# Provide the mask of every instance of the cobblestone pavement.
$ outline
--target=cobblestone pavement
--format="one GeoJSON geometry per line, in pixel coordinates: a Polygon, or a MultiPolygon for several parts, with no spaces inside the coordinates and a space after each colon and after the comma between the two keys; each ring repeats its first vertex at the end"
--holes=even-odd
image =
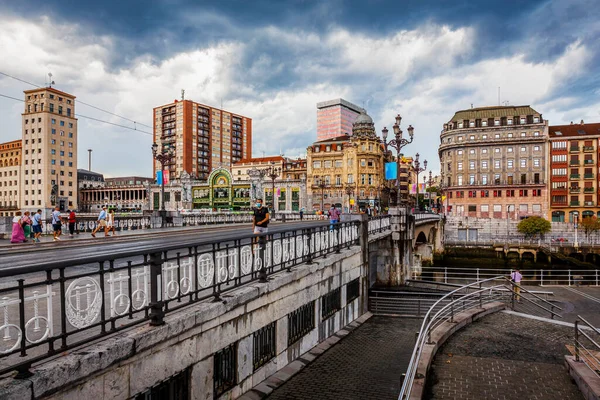
{"type": "Polygon", "coordinates": [[[400,377],[406,370],[414,346],[415,334],[420,327],[422,319],[390,318],[374,316],[271,394],[267,399],[274,400],[304,400],[353,399],[396,400],[400,389],[400,377]]]}
{"type": "Polygon", "coordinates": [[[553,324],[521,317],[500,312],[483,318],[457,332],[444,344],[435,357],[428,379],[428,387],[424,398],[440,400],[445,399],[451,400],[482,399],[491,400],[532,399],[555,400],[584,399],[576,386],[571,380],[563,365],[564,355],[568,353],[564,345],[573,342],[573,328],[553,324]]]}

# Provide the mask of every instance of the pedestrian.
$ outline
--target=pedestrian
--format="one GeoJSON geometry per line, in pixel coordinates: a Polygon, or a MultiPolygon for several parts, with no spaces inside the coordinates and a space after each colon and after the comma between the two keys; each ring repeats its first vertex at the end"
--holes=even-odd
{"type": "Polygon", "coordinates": [[[107,226],[105,232],[106,236],[110,236],[108,235],[111,230],[112,230],[113,236],[115,236],[115,229],[114,222],[115,224],[114,213],[114,209],[110,209],[107,215],[107,226]]]}
{"type": "Polygon", "coordinates": [[[301,210],[300,208],[299,216],[300,214],[300,218],[301,222],[303,219],[304,211],[303,207],[301,210]]]}
{"type": "Polygon", "coordinates": [[[25,237],[24,232],[22,225],[22,221],[21,212],[17,211],[12,221],[13,225],[12,226],[11,243],[22,243],[27,241],[25,237]]]}
{"type": "Polygon", "coordinates": [[[369,204],[366,209],[366,212],[369,217],[373,216],[372,215],[372,210],[369,204]]]}
{"type": "Polygon", "coordinates": [[[339,221],[340,215],[340,211],[336,208],[335,204],[333,205],[332,205],[328,213],[330,221],[330,228],[333,229],[334,225],[338,223],[339,221]]]}
{"type": "Polygon", "coordinates": [[[29,211],[25,211],[23,216],[22,219],[22,226],[24,231],[25,239],[33,238],[32,237],[31,226],[32,221],[30,217],[30,213],[29,211]]]}
{"type": "Polygon", "coordinates": [[[511,282],[513,282],[514,292],[516,294],[516,298],[517,302],[520,302],[520,291],[521,287],[520,287],[522,279],[523,278],[521,273],[520,272],[519,268],[517,268],[512,272],[510,276],[511,282]]]}
{"type": "Polygon", "coordinates": [[[103,206],[101,211],[98,217],[97,224],[96,228],[92,231],[91,235],[92,237],[96,237],[95,235],[100,229],[104,229],[105,231],[105,236],[108,236],[107,231],[107,213],[106,211],[107,207],[103,206]]]}
{"type": "Polygon", "coordinates": [[[39,243],[42,232],[43,224],[41,215],[42,211],[41,209],[38,209],[36,213],[33,215],[32,222],[32,228],[34,236],[33,241],[35,243],[39,243]]]}
{"type": "Polygon", "coordinates": [[[268,233],[268,225],[270,216],[269,211],[266,207],[263,207],[263,199],[257,199],[255,204],[256,208],[253,211],[253,234],[268,233]]]}
{"type": "Polygon", "coordinates": [[[51,216],[51,220],[53,228],[54,241],[61,241],[60,236],[62,232],[62,226],[61,219],[60,210],[59,206],[56,206],[54,211],[52,212],[51,216]]]}
{"type": "Polygon", "coordinates": [[[72,236],[73,238],[75,229],[76,221],[76,215],[74,210],[68,210],[67,212],[69,213],[68,220],[69,232],[71,238],[72,236]]]}

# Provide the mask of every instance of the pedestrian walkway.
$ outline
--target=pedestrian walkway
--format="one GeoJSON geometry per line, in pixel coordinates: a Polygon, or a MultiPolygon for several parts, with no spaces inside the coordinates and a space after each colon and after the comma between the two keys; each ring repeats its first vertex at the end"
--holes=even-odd
{"type": "Polygon", "coordinates": [[[274,391],[267,398],[273,400],[309,400],[317,399],[322,400],[355,399],[396,400],[401,386],[401,375],[407,368],[415,341],[415,335],[423,321],[419,319],[405,319],[374,316],[288,381],[274,391]]]}
{"type": "Polygon", "coordinates": [[[583,399],[579,389],[572,382],[564,366],[564,355],[568,353],[564,345],[573,343],[573,328],[501,312],[484,317],[454,334],[438,351],[427,378],[428,386],[424,398],[440,400],[481,400],[513,400],[531,399],[556,400],[583,399]]]}

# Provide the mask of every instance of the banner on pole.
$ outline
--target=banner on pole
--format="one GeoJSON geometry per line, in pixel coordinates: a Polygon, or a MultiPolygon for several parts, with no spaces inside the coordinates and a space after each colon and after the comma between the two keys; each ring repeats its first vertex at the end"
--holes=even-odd
{"type": "Polygon", "coordinates": [[[164,170],[163,173],[163,177],[165,185],[168,184],[169,184],[169,177],[170,175],[168,170],[164,170]]]}
{"type": "Polygon", "coordinates": [[[388,180],[393,180],[398,179],[397,172],[397,163],[395,162],[387,162],[389,163],[385,163],[385,179],[388,180]]]}
{"type": "Polygon", "coordinates": [[[160,170],[158,171],[156,171],[156,184],[161,185],[162,185],[162,171],[160,170]]]}

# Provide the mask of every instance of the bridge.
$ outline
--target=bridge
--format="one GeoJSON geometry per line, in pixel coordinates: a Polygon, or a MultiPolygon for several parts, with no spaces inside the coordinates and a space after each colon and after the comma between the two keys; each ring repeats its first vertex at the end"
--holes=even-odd
{"type": "Polygon", "coordinates": [[[369,219],[364,215],[344,215],[340,223],[332,226],[322,221],[294,222],[273,225],[268,234],[253,236],[240,233],[241,225],[167,232],[138,240],[49,244],[35,252],[12,248],[0,251],[0,308],[3,312],[0,347],[0,393],[3,399],[42,398],[136,398],[168,392],[175,398],[236,398],[332,338],[368,311],[368,289],[375,285],[397,285],[409,279],[415,261],[420,262],[432,251],[442,251],[443,222],[438,214],[412,214],[407,208],[391,209],[390,214],[369,219]]]}

